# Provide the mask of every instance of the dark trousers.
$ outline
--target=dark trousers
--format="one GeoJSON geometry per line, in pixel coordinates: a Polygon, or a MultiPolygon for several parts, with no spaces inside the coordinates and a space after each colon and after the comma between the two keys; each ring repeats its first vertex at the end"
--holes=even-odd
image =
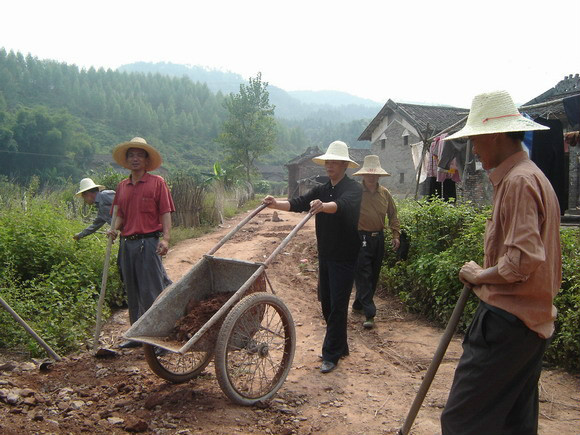
{"type": "Polygon", "coordinates": [[[359,231],[361,239],[361,246],[358,256],[355,274],[356,296],[353,305],[353,309],[362,310],[367,318],[374,318],[376,314],[376,307],[373,299],[379,278],[384,252],[384,235],[382,231],[375,233],[365,232],[359,231]]]}
{"type": "Polygon", "coordinates": [[[318,293],[327,327],[322,349],[323,360],[332,362],[336,364],[341,356],[349,354],[347,339],[347,323],[348,307],[354,279],[355,261],[332,261],[319,258],[319,284],[318,293]]]}
{"type": "Polygon", "coordinates": [[[133,240],[121,239],[120,254],[120,260],[123,283],[127,294],[130,322],[132,324],[142,316],[149,308],[163,289],[172,283],[168,277],[165,270],[160,257],[156,252],[158,241],[156,237],[133,240]]]}
{"type": "Polygon", "coordinates": [[[536,435],[538,426],[538,385],[541,369],[541,361],[549,340],[542,339],[511,314],[481,302],[463,342],[464,350],[457,367],[448,400],[441,417],[442,435],[536,435]]]}

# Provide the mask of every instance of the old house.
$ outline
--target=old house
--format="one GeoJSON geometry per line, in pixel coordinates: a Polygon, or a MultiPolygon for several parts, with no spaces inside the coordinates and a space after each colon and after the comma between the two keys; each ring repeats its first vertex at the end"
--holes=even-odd
{"type": "MultiPolygon", "coordinates": [[[[285,165],[288,170],[288,198],[290,199],[302,195],[316,185],[328,181],[324,167],[313,162],[311,158],[325,154],[316,145],[308,148],[305,152],[291,160],[285,165]]],[[[370,154],[370,150],[366,149],[349,148],[349,154],[351,159],[362,165],[365,156],[370,154]]],[[[347,175],[352,175],[357,169],[348,168],[347,175]]]]}
{"type": "Polygon", "coordinates": [[[394,195],[406,195],[415,191],[416,185],[416,172],[412,158],[411,145],[428,139],[434,135],[464,118],[469,109],[443,106],[397,103],[389,99],[383,107],[358,138],[359,141],[370,141],[370,154],[379,155],[383,169],[390,173],[392,177],[381,177],[381,184],[385,185],[394,195]]]}

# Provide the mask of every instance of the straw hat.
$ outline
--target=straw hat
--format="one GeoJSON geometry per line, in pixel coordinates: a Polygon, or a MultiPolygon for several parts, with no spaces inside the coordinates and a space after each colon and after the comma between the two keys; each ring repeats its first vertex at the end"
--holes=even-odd
{"type": "Polygon", "coordinates": [[[96,185],[91,178],[85,178],[80,181],[79,190],[75,195],[77,196],[81,196],[83,192],[90,190],[94,188],[99,188],[99,192],[106,188],[102,185],[96,185]]]}
{"type": "Polygon", "coordinates": [[[467,120],[466,125],[460,130],[454,134],[446,137],[445,140],[461,138],[478,135],[496,133],[516,132],[538,130],[546,130],[550,127],[543,126],[528,119],[521,115],[508,92],[504,91],[495,91],[497,92],[486,93],[475,96],[467,120]]]}
{"type": "Polygon", "coordinates": [[[113,151],[113,158],[119,165],[131,170],[131,167],[127,164],[126,154],[128,149],[133,148],[137,148],[145,150],[148,154],[149,161],[146,167],[146,171],[152,171],[161,166],[162,158],[159,152],[145,141],[146,140],[140,137],[135,137],[130,141],[122,143],[116,146],[113,151]]]}
{"type": "Polygon", "coordinates": [[[375,155],[367,155],[364,159],[363,166],[360,170],[354,173],[353,172],[353,176],[360,175],[369,175],[390,176],[390,174],[381,167],[380,163],[379,156],[375,155]]]}
{"type": "Polygon", "coordinates": [[[359,166],[357,163],[349,158],[348,148],[347,144],[341,141],[333,141],[329,146],[325,154],[319,156],[312,159],[313,162],[324,167],[325,161],[330,160],[346,161],[349,162],[348,167],[353,168],[358,168],[359,166]]]}

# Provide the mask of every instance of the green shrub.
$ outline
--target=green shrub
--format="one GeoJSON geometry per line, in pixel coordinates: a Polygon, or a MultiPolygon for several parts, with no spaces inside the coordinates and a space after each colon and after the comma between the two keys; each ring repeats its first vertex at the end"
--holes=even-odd
{"type": "Polygon", "coordinates": [[[563,228],[561,232],[562,252],[562,282],[561,289],[555,300],[555,305],[558,311],[558,316],[556,322],[556,331],[553,341],[546,354],[546,360],[553,364],[573,370],[580,370],[580,228],[563,228]]]}
{"type": "MultiPolygon", "coordinates": [[[[0,295],[56,352],[68,352],[78,348],[92,333],[91,328],[95,323],[96,303],[100,289],[107,239],[93,235],[76,242],[71,237],[84,226],[80,221],[67,219],[65,207],[39,198],[31,198],[25,210],[15,206],[0,213],[0,295]]],[[[34,340],[4,310],[0,310],[0,327],[3,332],[0,338],[0,347],[27,346],[34,355],[39,354],[41,350],[34,340]]],[[[112,251],[107,287],[107,303],[112,304],[122,304],[124,297],[116,265],[116,245],[112,251]]]]}
{"type": "MultiPolygon", "coordinates": [[[[464,263],[471,260],[483,265],[483,239],[486,221],[490,212],[489,208],[476,209],[472,204],[451,204],[440,200],[402,201],[397,205],[402,228],[410,237],[410,249],[407,261],[398,261],[392,252],[387,253],[381,275],[381,282],[387,291],[398,296],[410,311],[419,313],[441,325],[446,324],[454,308],[463,286],[458,277],[458,272],[464,263]]],[[[561,290],[554,302],[559,311],[553,343],[546,354],[546,361],[574,370],[580,369],[580,268],[580,230],[562,229],[563,279],[561,290]]],[[[459,326],[460,330],[465,331],[477,307],[478,300],[473,294],[469,300],[459,326]]]]}

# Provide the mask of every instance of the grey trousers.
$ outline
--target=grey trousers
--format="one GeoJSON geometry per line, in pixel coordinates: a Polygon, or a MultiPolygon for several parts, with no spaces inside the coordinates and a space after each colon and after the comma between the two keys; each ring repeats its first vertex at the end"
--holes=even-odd
{"type": "Polygon", "coordinates": [[[156,252],[158,241],[155,237],[133,240],[121,239],[120,254],[120,263],[124,286],[127,295],[130,321],[131,325],[147,311],[164,288],[172,283],[165,270],[160,257],[156,252]]]}

